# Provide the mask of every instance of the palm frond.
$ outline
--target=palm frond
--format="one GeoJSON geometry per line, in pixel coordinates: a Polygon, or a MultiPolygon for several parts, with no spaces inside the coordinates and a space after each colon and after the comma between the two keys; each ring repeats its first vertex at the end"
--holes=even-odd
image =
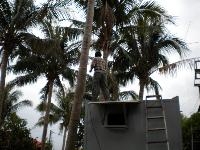
{"type": "Polygon", "coordinates": [[[179,70],[182,68],[188,67],[186,68],[194,69],[195,63],[195,61],[200,61],[200,57],[196,57],[194,58],[184,59],[170,64],[163,67],[158,68],[158,71],[162,74],[169,74],[174,75],[179,70]]]}
{"type": "Polygon", "coordinates": [[[9,26],[9,24],[11,21],[12,11],[11,13],[11,8],[7,0],[1,0],[0,3],[0,21],[1,19],[0,24],[0,30],[2,33],[2,30],[6,30],[9,26]]]}
{"type": "Polygon", "coordinates": [[[13,103],[17,102],[22,95],[22,92],[17,90],[13,91],[12,93],[12,91],[8,91],[9,95],[8,97],[8,101],[12,102],[13,103]]]}
{"type": "Polygon", "coordinates": [[[58,0],[60,1],[52,1],[48,2],[48,13],[47,18],[52,18],[50,19],[54,18],[59,20],[60,21],[64,20],[70,17],[69,13],[64,10],[68,9],[69,10],[68,6],[70,5],[70,0],[66,0],[62,1],[58,0]]]}
{"type": "Polygon", "coordinates": [[[53,39],[54,37],[54,30],[51,22],[46,20],[45,19],[42,23],[41,29],[47,39],[48,38],[53,39]]]}
{"type": "Polygon", "coordinates": [[[75,71],[67,67],[67,68],[62,71],[62,74],[63,78],[67,79],[69,82],[70,86],[74,86],[75,72],[75,71]]]}
{"type": "Polygon", "coordinates": [[[32,73],[33,74],[29,74],[22,76],[18,77],[10,82],[10,83],[14,85],[23,86],[30,83],[35,83],[37,80],[38,74],[32,73]]]}
{"type": "Polygon", "coordinates": [[[28,100],[23,100],[19,102],[18,102],[21,96],[22,96],[22,92],[18,90],[16,90],[15,91],[14,86],[13,84],[9,82],[5,87],[2,93],[3,95],[2,94],[4,101],[4,105],[2,113],[3,111],[3,113],[1,117],[4,119],[6,118],[4,117],[9,117],[10,114],[15,112],[19,109],[26,106],[32,106],[32,102],[28,100]]]}
{"type": "Polygon", "coordinates": [[[66,62],[70,65],[76,65],[79,61],[80,56],[80,52],[81,42],[79,41],[80,42],[76,42],[69,45],[65,47],[64,46],[65,52],[65,56],[66,62]]]}
{"type": "Polygon", "coordinates": [[[41,102],[36,106],[36,110],[40,112],[45,112],[46,108],[46,103],[47,102],[43,101],[41,102]]]}
{"type": "Polygon", "coordinates": [[[39,118],[37,123],[34,125],[35,127],[39,126],[40,127],[44,125],[44,116],[39,118]]]}
{"type": "Polygon", "coordinates": [[[75,27],[83,29],[85,26],[85,22],[84,22],[77,20],[71,19],[69,20],[73,23],[71,24],[75,26],[75,27]]]}
{"type": "Polygon", "coordinates": [[[40,90],[41,97],[39,98],[42,99],[44,101],[48,100],[47,99],[47,97],[49,90],[49,85],[48,87],[49,83],[48,81],[45,86],[40,90]]]}
{"type": "Polygon", "coordinates": [[[138,100],[138,94],[137,94],[133,91],[129,91],[131,90],[127,91],[124,91],[119,93],[119,99],[123,101],[128,100],[135,100],[133,101],[138,100]]]}
{"type": "MultiPolygon", "coordinates": [[[[49,125],[52,125],[59,121],[61,119],[56,115],[54,115],[50,114],[49,117],[49,125]]],[[[36,122],[35,126],[43,126],[44,124],[44,116],[43,116],[39,118],[37,124],[36,122]]]]}
{"type": "Polygon", "coordinates": [[[133,82],[135,77],[136,77],[136,76],[135,72],[130,72],[132,71],[128,72],[116,72],[115,74],[116,78],[118,81],[118,83],[124,86],[126,85],[128,81],[129,81],[133,82]]]}
{"type": "Polygon", "coordinates": [[[143,13],[145,14],[143,15],[150,17],[152,19],[157,19],[155,18],[163,19],[169,23],[174,23],[173,21],[173,17],[167,14],[167,12],[159,5],[155,3],[157,2],[151,1],[145,1],[147,2],[143,2],[139,5],[139,9],[137,9],[143,13]]]}
{"type": "Polygon", "coordinates": [[[59,77],[57,77],[55,83],[55,84],[60,90],[60,92],[61,90],[63,94],[65,90],[63,85],[59,77]]]}
{"type": "Polygon", "coordinates": [[[62,36],[64,41],[69,41],[78,39],[83,33],[83,29],[68,27],[61,27],[59,28],[62,32],[62,36]]]}
{"type": "MultiPolygon", "coordinates": [[[[50,111],[52,115],[56,115],[55,114],[58,116],[62,116],[61,115],[64,111],[60,108],[54,104],[52,102],[50,105],[50,111]]],[[[46,111],[46,105],[47,105],[45,101],[40,102],[37,106],[36,109],[36,110],[42,113],[46,111]]]]}
{"type": "Polygon", "coordinates": [[[162,89],[158,82],[151,78],[149,78],[149,80],[147,84],[146,85],[147,92],[151,90],[152,90],[158,93],[155,94],[159,94],[159,91],[162,90],[162,89]]]}
{"type": "Polygon", "coordinates": [[[186,51],[187,53],[188,49],[185,42],[182,41],[176,38],[163,38],[165,39],[161,39],[157,46],[157,48],[161,49],[164,52],[172,53],[173,51],[171,50],[175,50],[179,55],[179,56],[183,57],[181,56],[185,54],[186,51]]]}
{"type": "Polygon", "coordinates": [[[24,100],[22,101],[21,101],[12,106],[11,111],[14,112],[15,112],[22,107],[31,107],[32,106],[32,102],[29,100],[24,100]]]}

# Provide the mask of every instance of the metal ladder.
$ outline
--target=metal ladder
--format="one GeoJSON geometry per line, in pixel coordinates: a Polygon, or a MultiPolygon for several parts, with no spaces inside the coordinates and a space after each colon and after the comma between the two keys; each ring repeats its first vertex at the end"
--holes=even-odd
{"type": "Polygon", "coordinates": [[[145,104],[146,120],[146,150],[170,150],[169,147],[168,132],[166,123],[166,119],[165,112],[163,106],[162,97],[159,95],[149,95],[151,96],[146,96],[145,104]],[[154,98],[158,100],[152,100],[154,101],[149,100],[147,100],[151,98],[151,99],[154,98]]]}

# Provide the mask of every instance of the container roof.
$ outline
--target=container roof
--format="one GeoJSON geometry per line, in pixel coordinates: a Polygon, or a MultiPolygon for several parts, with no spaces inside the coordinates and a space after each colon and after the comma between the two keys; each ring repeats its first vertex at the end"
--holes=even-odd
{"type": "Polygon", "coordinates": [[[99,101],[97,102],[89,102],[89,104],[131,104],[129,103],[133,104],[137,104],[142,102],[140,101],[99,101]]]}

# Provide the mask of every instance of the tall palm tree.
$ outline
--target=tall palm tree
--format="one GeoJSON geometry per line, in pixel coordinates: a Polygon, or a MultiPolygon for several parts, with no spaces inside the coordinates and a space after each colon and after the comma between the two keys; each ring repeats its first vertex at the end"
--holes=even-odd
{"type": "Polygon", "coordinates": [[[75,94],[71,113],[70,120],[69,124],[68,129],[69,130],[66,144],[66,150],[74,150],[74,144],[77,128],[80,118],[81,109],[81,105],[85,89],[85,84],[87,68],[88,58],[89,51],[91,39],[92,27],[94,11],[94,0],[88,0],[88,5],[85,29],[84,28],[84,33],[82,45],[81,52],[80,62],[78,75],[77,80],[77,85],[75,90],[75,94]]]}
{"type": "MultiPolygon", "coordinates": [[[[35,25],[43,19],[47,14],[50,9],[54,5],[50,5],[53,3],[44,4],[44,5],[40,7],[36,7],[33,0],[1,0],[0,3],[0,46],[2,47],[0,50],[0,54],[1,58],[0,67],[1,72],[0,79],[0,95],[1,97],[1,93],[3,90],[5,85],[6,73],[8,62],[9,60],[13,60],[13,58],[17,55],[14,55],[15,51],[16,51],[18,46],[25,38],[23,34],[21,33],[26,33],[28,28],[35,25]]],[[[0,98],[0,114],[2,113],[3,105],[3,99],[0,98]]],[[[3,120],[0,120],[0,125],[2,121],[3,120]]]]}
{"type": "MultiPolygon", "coordinates": [[[[63,141],[62,150],[64,150],[65,147],[66,135],[70,118],[71,111],[73,98],[74,98],[74,93],[73,91],[69,89],[67,91],[64,87],[65,90],[59,90],[56,94],[56,95],[55,99],[57,103],[56,104],[52,103],[51,104],[50,109],[49,124],[54,124],[58,122],[60,122],[60,132],[62,132],[64,128],[64,132],[63,141]]],[[[43,101],[37,106],[37,110],[42,113],[45,112],[45,107],[46,105],[44,101],[43,101]]],[[[44,125],[44,116],[42,116],[38,121],[37,125],[41,126],[44,125]]],[[[80,124],[81,126],[82,124],[84,116],[83,110],[81,114],[81,119],[79,123],[79,127],[78,128],[80,128],[80,124]]],[[[85,99],[90,99],[93,97],[89,94],[85,93],[84,98],[85,99]]],[[[82,140],[78,139],[76,141],[76,148],[80,147],[79,142],[82,140]]],[[[78,131],[78,136],[81,136],[82,132],[80,129],[78,131]]],[[[80,137],[81,139],[84,137],[80,137]]]]}
{"type": "Polygon", "coordinates": [[[169,64],[166,53],[177,53],[181,56],[186,52],[187,48],[185,43],[179,39],[170,35],[166,32],[165,28],[166,22],[161,21],[152,19],[147,17],[141,17],[137,19],[137,24],[134,26],[128,26],[122,29],[122,37],[120,41],[120,47],[118,47],[118,51],[115,55],[114,71],[118,71],[118,78],[123,84],[138,77],[140,86],[139,95],[139,100],[143,100],[144,88],[146,85],[147,89],[152,88],[155,90],[156,94],[158,94],[159,84],[149,76],[153,73],[161,66],[166,66],[169,64]],[[122,66],[124,67],[119,67],[122,66]]]}
{"type": "MultiPolygon", "coordinates": [[[[50,109],[49,122],[50,124],[54,124],[60,121],[61,121],[60,126],[60,131],[63,131],[64,128],[63,144],[62,149],[63,150],[64,150],[65,142],[66,138],[66,134],[68,127],[69,120],[70,118],[71,108],[72,102],[71,104],[74,94],[70,90],[66,91],[66,89],[63,93],[63,90],[59,90],[57,94],[56,92],[56,99],[57,103],[56,105],[52,103],[51,104],[50,109]]],[[[45,112],[46,105],[45,101],[43,101],[37,106],[37,110],[40,112],[45,112]]],[[[38,126],[44,125],[44,116],[43,116],[37,121],[39,122],[35,125],[40,125],[38,126]]]]}
{"type": "Polygon", "coordinates": [[[79,52],[78,48],[80,42],[69,44],[73,39],[75,42],[78,35],[82,34],[82,30],[68,27],[54,27],[47,21],[42,25],[44,26],[43,31],[47,37],[44,39],[40,39],[31,35],[27,40],[25,44],[20,47],[22,49],[26,49],[26,53],[21,53],[17,63],[12,68],[14,73],[20,73],[22,72],[26,74],[17,78],[12,82],[18,85],[22,85],[33,82],[36,82],[40,76],[45,76],[47,80],[47,83],[45,87],[47,96],[47,104],[43,131],[42,140],[42,147],[44,150],[44,145],[46,138],[47,131],[49,119],[50,107],[53,87],[55,85],[62,88],[62,83],[60,77],[61,76],[69,81],[69,84],[72,85],[74,84],[74,78],[75,72],[69,67],[78,63],[79,57],[79,52]]]}
{"type": "MultiPolygon", "coordinates": [[[[147,1],[123,0],[97,0],[95,4],[94,11],[94,29],[93,29],[95,34],[98,38],[97,40],[96,47],[94,47],[103,51],[103,58],[104,58],[106,62],[108,57],[111,52],[111,47],[113,36],[114,31],[117,31],[119,27],[128,26],[126,25],[134,24],[138,17],[140,16],[144,16],[145,15],[154,18],[162,18],[169,19],[172,17],[168,15],[167,15],[166,11],[163,8],[152,1],[147,1]],[[113,28],[115,27],[116,29],[113,28]]],[[[79,6],[85,10],[87,7],[87,2],[82,0],[75,0],[75,1],[79,6]]]]}
{"type": "MultiPolygon", "coordinates": [[[[162,7],[158,5],[155,2],[151,1],[147,1],[123,0],[97,0],[95,4],[94,11],[94,21],[93,26],[94,34],[97,35],[97,40],[95,44],[94,43],[95,49],[102,50],[103,52],[103,57],[106,62],[107,62],[108,57],[112,52],[113,48],[112,47],[112,43],[116,36],[115,32],[119,30],[120,27],[127,26],[131,24],[134,25],[137,20],[138,16],[139,17],[147,16],[155,19],[159,18],[160,20],[163,19],[170,20],[171,18],[162,7]]],[[[86,2],[82,0],[75,0],[76,3],[84,9],[87,8],[86,2]]],[[[115,93],[118,93],[119,89],[117,85],[113,84],[113,94],[116,94],[114,99],[117,99],[117,94],[115,93]]],[[[109,70],[107,70],[108,78],[110,78],[110,75],[109,70]]],[[[101,96],[99,97],[103,98],[102,94],[100,94],[101,96]]]]}
{"type": "Polygon", "coordinates": [[[22,96],[22,92],[18,90],[14,90],[14,86],[8,83],[9,84],[6,84],[3,94],[3,98],[5,103],[4,102],[3,112],[1,116],[2,120],[5,120],[6,117],[9,117],[9,115],[15,112],[21,108],[27,106],[32,106],[32,102],[29,100],[20,100],[19,102],[20,97],[22,96]]]}

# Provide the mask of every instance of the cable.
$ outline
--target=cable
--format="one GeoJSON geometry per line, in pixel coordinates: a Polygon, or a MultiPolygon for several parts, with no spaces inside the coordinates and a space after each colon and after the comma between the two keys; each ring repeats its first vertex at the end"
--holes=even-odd
{"type": "Polygon", "coordinates": [[[190,20],[185,34],[185,40],[187,37],[188,33],[191,23],[191,22],[190,20]]]}

